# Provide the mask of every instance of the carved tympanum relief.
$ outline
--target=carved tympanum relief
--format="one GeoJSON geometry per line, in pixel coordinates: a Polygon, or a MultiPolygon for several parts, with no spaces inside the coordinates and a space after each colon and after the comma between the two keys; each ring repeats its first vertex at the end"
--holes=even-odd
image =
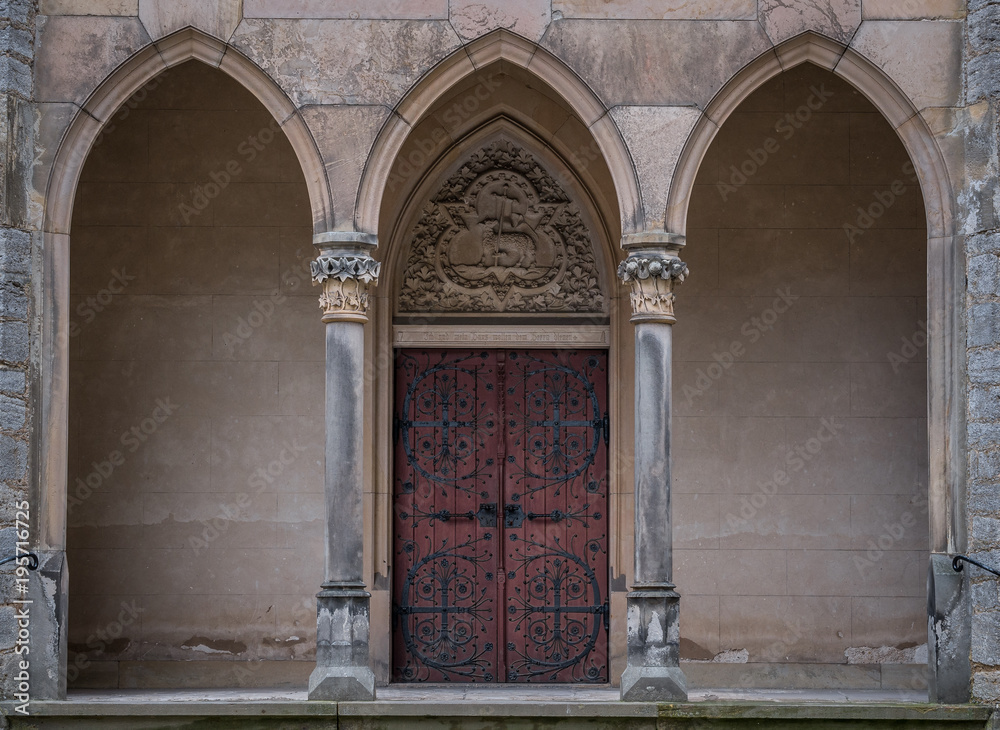
{"type": "Polygon", "coordinates": [[[398,305],[400,313],[447,313],[470,312],[493,313],[604,313],[605,300],[594,255],[591,234],[581,216],[580,208],[531,154],[507,140],[498,140],[470,155],[430,200],[411,231],[410,249],[405,263],[398,305]]]}

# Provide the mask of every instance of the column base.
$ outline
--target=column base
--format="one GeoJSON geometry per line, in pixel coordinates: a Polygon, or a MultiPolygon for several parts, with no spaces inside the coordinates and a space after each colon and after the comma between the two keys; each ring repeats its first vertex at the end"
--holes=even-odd
{"type": "Polygon", "coordinates": [[[375,678],[371,669],[367,667],[327,667],[317,666],[310,675],[308,690],[308,700],[345,701],[371,701],[375,699],[375,678]]]}
{"type": "Polygon", "coordinates": [[[621,699],[625,701],[653,702],[658,701],[687,701],[686,679],[679,666],[679,597],[671,583],[634,589],[627,595],[627,639],[628,647],[627,666],[621,678],[621,699]]]}
{"type": "Polygon", "coordinates": [[[930,557],[928,585],[929,592],[928,609],[928,691],[930,703],[962,704],[970,701],[971,669],[969,658],[971,650],[971,627],[968,584],[965,579],[969,569],[959,573],[953,570],[951,555],[932,553],[930,557]]]}
{"type": "Polygon", "coordinates": [[[362,586],[324,586],[317,598],[317,666],[310,676],[308,695],[309,700],[346,701],[370,701],[375,699],[375,677],[369,665],[369,609],[370,595],[362,586]]]}
{"type": "Polygon", "coordinates": [[[621,697],[622,701],[641,702],[684,701],[688,699],[685,675],[679,667],[629,667],[623,673],[621,679],[621,697]]]}

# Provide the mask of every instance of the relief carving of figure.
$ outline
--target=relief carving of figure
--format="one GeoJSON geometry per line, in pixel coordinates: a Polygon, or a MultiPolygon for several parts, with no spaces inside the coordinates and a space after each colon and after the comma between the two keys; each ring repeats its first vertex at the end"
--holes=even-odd
{"type": "Polygon", "coordinates": [[[503,140],[476,153],[445,184],[415,225],[400,300],[400,312],[487,311],[571,311],[580,312],[603,311],[603,300],[590,235],[582,221],[578,207],[527,152],[503,140]]]}

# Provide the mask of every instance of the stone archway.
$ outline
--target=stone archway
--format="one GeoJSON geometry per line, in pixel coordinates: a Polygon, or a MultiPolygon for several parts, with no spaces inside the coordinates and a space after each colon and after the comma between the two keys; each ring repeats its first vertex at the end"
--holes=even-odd
{"type": "Polygon", "coordinates": [[[607,350],[608,336],[607,270],[598,253],[605,248],[594,211],[565,164],[519,128],[502,120],[472,135],[433,168],[402,217],[399,263],[387,277],[394,289],[393,343],[398,349],[394,412],[393,549],[394,680],[399,681],[608,681],[609,554],[607,350]]]}
{"type": "MultiPolygon", "coordinates": [[[[392,177],[392,171],[407,140],[415,128],[428,117],[428,113],[468,80],[481,75],[483,70],[505,64],[525,72],[527,77],[536,78],[554,91],[588,131],[589,140],[611,172],[623,234],[643,229],[642,211],[636,175],[627,149],[606,107],[588,86],[570,69],[544,48],[506,30],[497,30],[479,38],[451,55],[428,74],[403,98],[379,135],[370,153],[360,185],[355,226],[358,231],[373,233],[379,229],[383,198],[392,177]]],[[[494,105],[485,98],[478,108],[482,112],[494,105]]]]}
{"type": "MultiPolygon", "coordinates": [[[[542,117],[557,120],[567,112],[542,96],[544,85],[521,86],[532,74],[497,72],[488,66],[441,99],[443,110],[491,85],[494,97],[480,101],[481,109],[458,129],[438,130],[442,114],[428,113],[400,154],[408,156],[417,149],[428,166],[407,178],[415,187],[405,187],[393,178],[383,206],[380,259],[384,262],[372,332],[376,423],[392,424],[391,376],[394,347],[497,347],[612,348],[611,373],[619,373],[625,353],[618,349],[620,311],[615,287],[607,288],[615,262],[614,246],[618,215],[596,143],[578,123],[564,123],[565,130],[556,137],[509,103],[518,95],[531,94],[532,105],[549,104],[553,111],[542,117]],[[456,260],[465,276],[453,269],[432,287],[454,293],[435,311],[421,311],[416,290],[402,299],[410,302],[401,308],[399,296],[408,266],[415,281],[428,262],[407,261],[412,227],[418,223],[422,200],[435,200],[448,175],[443,172],[478,154],[477,160],[510,158],[496,170],[522,156],[521,169],[502,172],[513,190],[530,178],[531,213],[513,192],[504,223],[487,232],[483,226],[493,216],[485,199],[459,214],[454,208],[459,202],[440,201],[440,213],[452,208],[456,218],[489,236],[504,238],[502,259],[523,243],[531,246],[534,259],[528,266],[510,268],[499,281],[494,273],[456,260]],[[469,306],[469,294],[484,295],[488,303],[469,306]],[[575,274],[566,262],[583,256],[575,274]],[[407,207],[404,211],[396,201],[402,190],[407,207]],[[438,142],[433,152],[427,149],[429,139],[438,142]],[[551,218],[557,213],[561,219],[553,225],[551,218]]],[[[392,511],[376,512],[373,546],[376,578],[392,564],[389,523],[392,511]]],[[[391,610],[387,591],[373,591],[373,622],[388,621],[391,610]]],[[[376,459],[390,461],[392,444],[382,436],[388,426],[375,427],[376,459]]],[[[617,422],[632,420],[618,415],[628,395],[612,393],[612,418],[617,422]]],[[[388,666],[389,645],[374,644],[375,667],[388,666]]],[[[621,555],[632,548],[615,543],[611,552],[616,577],[622,570],[621,555]]],[[[392,495],[391,474],[377,474],[376,491],[392,495]]],[[[612,464],[612,482],[618,484],[628,460],[612,464]]],[[[499,179],[483,187],[474,197],[503,190],[499,179]]],[[[612,509],[618,509],[618,496],[612,496],[612,509]]],[[[618,429],[612,439],[626,438],[618,429]]]]}
{"type": "Polygon", "coordinates": [[[808,62],[832,72],[858,90],[876,107],[899,137],[909,157],[924,200],[927,231],[927,367],[928,431],[930,465],[927,492],[931,556],[929,590],[929,679],[932,700],[941,701],[965,701],[968,694],[968,631],[961,577],[953,575],[948,554],[964,550],[966,540],[965,509],[965,462],[962,450],[964,415],[963,373],[964,342],[959,321],[964,287],[961,247],[956,235],[952,186],[940,151],[926,120],[886,74],[850,48],[809,31],[783,43],[744,69],[715,96],[694,128],[679,158],[666,209],[667,230],[685,237],[691,193],[706,152],[725,120],[750,94],[779,73],[808,62]]]}
{"type": "MultiPolygon", "coordinates": [[[[52,163],[43,225],[44,245],[42,301],[43,323],[39,392],[41,425],[45,446],[38,472],[41,513],[39,543],[47,550],[63,554],[66,546],[66,531],[69,412],[69,343],[72,332],[69,266],[70,252],[70,229],[79,179],[91,149],[116,120],[124,119],[154,85],[158,74],[192,60],[220,70],[252,92],[274,120],[267,134],[284,134],[304,170],[310,210],[305,219],[321,231],[331,225],[329,195],[325,172],[309,131],[289,100],[268,77],[236,51],[190,27],[162,39],[139,52],[99,86],[69,126],[52,163]]],[[[63,610],[58,631],[62,652],[60,678],[66,680],[66,618],[63,610]]],[[[66,595],[62,593],[55,600],[65,608],[66,595]]]]}

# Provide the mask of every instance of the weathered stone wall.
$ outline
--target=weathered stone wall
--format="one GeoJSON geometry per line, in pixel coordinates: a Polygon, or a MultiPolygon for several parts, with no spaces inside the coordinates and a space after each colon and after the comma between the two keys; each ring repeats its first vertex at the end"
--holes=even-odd
{"type": "MultiPolygon", "coordinates": [[[[974,344],[971,326],[969,365],[975,385],[995,386],[988,356],[993,352],[990,320],[995,308],[992,268],[997,261],[989,242],[996,229],[991,181],[995,177],[996,163],[993,109],[995,94],[995,4],[978,0],[970,1],[970,23],[962,24],[966,4],[960,0],[909,0],[905,2],[846,0],[803,3],[700,0],[669,7],[646,0],[521,0],[516,3],[478,3],[438,0],[399,3],[392,0],[360,1],[354,9],[308,0],[237,0],[160,2],[140,0],[40,0],[36,44],[38,60],[34,67],[35,96],[40,109],[33,190],[27,182],[13,186],[14,191],[31,190],[38,210],[55,202],[43,200],[54,154],[71,119],[92,114],[103,122],[111,112],[105,108],[80,112],[95,88],[139,50],[190,24],[231,47],[225,57],[230,62],[241,52],[273,78],[298,110],[305,138],[314,135],[316,150],[326,166],[325,174],[318,164],[308,179],[327,178],[333,199],[314,205],[314,214],[325,205],[333,211],[337,229],[350,230],[355,224],[357,186],[373,142],[384,118],[395,119],[387,109],[396,106],[402,96],[448,54],[467,42],[497,28],[511,29],[552,53],[578,74],[611,110],[596,109],[583,123],[598,125],[612,118],[629,147],[629,165],[634,165],[641,190],[641,211],[622,209],[622,224],[625,231],[663,227],[663,213],[671,186],[673,166],[690,131],[719,90],[742,69],[771,53],[772,47],[808,29],[848,45],[883,70],[927,119],[941,121],[959,101],[962,29],[968,30],[967,80],[970,91],[966,118],[956,113],[947,132],[933,124],[936,133],[969,138],[965,145],[988,160],[978,169],[969,168],[969,179],[961,191],[967,198],[962,216],[979,260],[974,271],[970,265],[971,316],[983,322],[974,344]]],[[[128,368],[127,361],[144,361],[146,370],[159,368],[163,377],[176,377],[186,369],[190,374],[194,358],[170,360],[164,354],[179,337],[185,346],[204,347],[206,370],[231,365],[220,342],[199,340],[208,330],[211,336],[226,334],[224,326],[215,329],[227,300],[243,297],[250,302],[264,290],[239,290],[240,272],[226,280],[218,291],[211,290],[210,278],[232,268],[232,256],[220,261],[207,253],[196,271],[186,271],[169,254],[168,238],[148,233],[148,262],[141,277],[129,282],[123,297],[148,297],[144,303],[130,308],[131,318],[119,317],[114,328],[110,309],[102,313],[110,318],[81,323],[74,313],[82,334],[69,338],[76,351],[86,335],[102,329],[110,351],[120,359],[103,361],[104,366],[128,368]],[[158,318],[186,298],[189,304],[200,298],[211,300],[209,321],[193,317],[190,332],[175,317],[158,318]],[[146,339],[161,326],[167,335],[162,340],[146,339]],[[157,297],[171,305],[159,308],[151,303],[157,297]],[[160,362],[173,362],[177,366],[171,369],[160,362]],[[164,280],[160,267],[171,276],[164,280]]],[[[168,184],[182,183],[188,188],[210,182],[211,166],[200,170],[201,178],[159,181],[131,179],[118,180],[114,192],[94,193],[115,170],[134,170],[136,159],[152,150],[133,140],[115,151],[110,142],[113,132],[94,149],[95,160],[89,181],[81,188],[78,206],[84,216],[107,207],[117,195],[122,206],[151,217],[161,204],[176,211],[181,198],[171,198],[168,184]]],[[[160,505],[147,511],[145,493],[138,504],[125,502],[132,516],[132,541],[149,539],[149,547],[161,557],[152,591],[162,590],[161,584],[206,578],[197,569],[167,560],[166,556],[176,535],[191,537],[208,528],[195,520],[208,519],[206,510],[215,505],[195,500],[179,520],[186,528],[166,527],[159,519],[180,510],[169,489],[160,491],[160,505]],[[198,533],[184,533],[197,523],[198,533]]],[[[991,515],[996,514],[990,493],[995,480],[991,466],[992,420],[988,407],[992,391],[986,389],[970,401],[970,466],[973,478],[970,528],[983,548],[992,547],[991,515]]],[[[103,232],[91,238],[96,257],[73,260],[75,296],[71,306],[97,310],[86,298],[100,296],[103,289],[118,288],[101,258],[121,254],[129,235],[123,230],[133,225],[108,225],[105,219],[103,232]]],[[[119,425],[127,429],[149,416],[145,411],[129,412],[123,405],[124,398],[112,392],[108,398],[96,397],[101,406],[127,421],[108,426],[104,435],[81,428],[77,418],[74,443],[81,444],[88,438],[94,458],[101,464],[115,446],[100,441],[105,437],[120,441],[119,425]]],[[[33,329],[28,320],[15,316],[0,323],[0,347],[11,347],[19,366],[5,371],[0,386],[22,393],[31,381],[30,373],[22,382],[16,372],[26,372],[28,338],[33,329]]],[[[984,582],[980,588],[978,628],[980,663],[990,672],[996,631],[989,628],[992,620],[990,594],[992,583],[984,582]]],[[[71,529],[71,539],[89,541],[96,546],[115,532],[100,521],[109,519],[90,501],[73,511],[91,515],[71,529]]],[[[12,233],[4,233],[5,259],[15,263],[3,265],[4,275],[26,277],[16,269],[28,261],[26,227],[4,219],[3,224],[15,226],[12,233]]],[[[121,587],[110,584],[128,573],[121,565],[132,567],[134,552],[118,545],[107,573],[95,578],[110,595],[120,595],[121,587]]],[[[224,479],[227,464],[249,464],[255,456],[233,452],[219,463],[209,459],[209,487],[217,479],[224,479]]],[[[31,450],[14,445],[1,461],[23,474],[29,463],[31,450]]],[[[119,619],[121,603],[102,607],[92,626],[119,619]]],[[[250,220],[268,208],[257,200],[248,208],[229,208],[230,213],[250,220]]],[[[903,124],[909,116],[909,102],[897,107],[893,98],[882,99],[886,108],[898,112],[892,123],[903,124]]],[[[708,281],[698,284],[699,270],[712,269],[710,262],[695,262],[690,285],[698,298],[698,287],[712,286],[708,281]]],[[[177,251],[194,249],[201,231],[185,231],[177,236],[187,242],[176,247],[177,251]]],[[[72,143],[61,159],[64,164],[86,156],[85,146],[72,143]]],[[[220,227],[196,225],[225,200],[221,195],[202,215],[192,215],[193,228],[214,230],[220,227]]],[[[76,476],[88,477],[93,467],[80,474],[81,454],[71,456],[71,495],[76,476]]],[[[258,350],[247,359],[266,370],[276,363],[258,350]]],[[[160,634],[166,643],[180,646],[201,634],[182,637],[168,632],[160,634]]],[[[116,379],[106,375],[103,385],[114,391],[129,384],[129,376],[116,379]]],[[[682,612],[688,626],[701,614],[693,599],[682,612]]],[[[139,480],[165,467],[153,462],[147,471],[134,467],[132,477],[139,480]]],[[[252,564],[238,547],[230,555],[241,570],[252,564]]],[[[556,75],[549,80],[560,94],[573,86],[556,75]]],[[[77,375],[100,360],[81,358],[74,368],[77,375]]],[[[411,108],[406,111],[406,124],[418,124],[420,111],[411,108]]],[[[301,578],[303,594],[315,591],[315,578],[301,578]]],[[[952,175],[964,165],[960,154],[950,159],[952,175]]],[[[232,413],[232,418],[270,416],[274,413],[232,413]]],[[[233,240],[223,235],[210,241],[235,248],[233,240]]],[[[7,36],[12,48],[25,39],[22,33],[7,36]]],[[[319,335],[323,327],[310,318],[308,332],[319,335]]],[[[261,391],[250,389],[247,401],[262,400],[261,391]]],[[[321,417],[320,400],[315,401],[316,410],[300,415],[321,417]]],[[[844,49],[835,48],[826,60],[834,63],[844,49]]],[[[684,307],[680,305],[679,338],[683,338],[684,307]]],[[[17,419],[17,395],[11,396],[12,418],[17,419]]],[[[0,8],[24,8],[26,4],[0,2],[0,8]]],[[[183,50],[176,47],[162,54],[165,61],[183,50]]],[[[172,164],[183,165],[192,153],[183,154],[172,164]]],[[[89,644],[88,636],[75,635],[76,643],[89,644]]],[[[223,618],[225,624],[235,626],[241,619],[223,618]]],[[[198,470],[184,467],[183,480],[198,470]]],[[[13,486],[14,491],[28,484],[26,478],[13,486]]],[[[29,150],[30,146],[9,146],[5,149],[29,150]]],[[[254,248],[253,235],[247,236],[247,247],[254,248]]],[[[135,400],[152,410],[154,402],[135,400]]],[[[206,137],[217,144],[225,135],[206,137]]],[[[694,235],[689,250],[697,257],[694,235]]],[[[220,537],[210,549],[216,549],[225,542],[220,537]]],[[[88,586],[75,582],[74,587],[84,592],[88,586]]],[[[30,83],[30,78],[15,75],[21,83],[30,83]]],[[[435,84],[448,85],[448,79],[437,78],[435,84]]],[[[306,307],[303,303],[302,326],[305,330],[306,307]]],[[[76,396],[91,397],[78,387],[76,396]]],[[[4,170],[18,170],[18,165],[5,165],[4,170]]],[[[683,518],[684,505],[678,505],[679,518],[683,518]]],[[[533,61],[523,60],[530,69],[541,53],[533,61]]],[[[799,555],[801,548],[784,548],[799,555]]],[[[256,340],[250,340],[243,348],[251,348],[256,340]]],[[[19,70],[16,62],[4,67],[19,70]]],[[[232,139],[238,144],[242,130],[232,139]]],[[[242,68],[237,61],[229,70],[242,68]]],[[[200,150],[192,139],[191,150],[200,150]]],[[[693,492],[682,497],[693,500],[693,492]]],[[[179,656],[190,656],[187,648],[179,656]]],[[[32,272],[41,275],[40,266],[32,272]]]]}
{"type": "Polygon", "coordinates": [[[750,662],[908,663],[926,661],[926,608],[927,501],[925,267],[926,234],[923,205],[912,165],[892,128],[865,98],[835,75],[808,64],[777,76],[750,96],[726,121],[704,159],[692,198],[685,258],[693,272],[678,292],[674,374],[676,582],[682,595],[681,631],[685,658],[710,659],[717,654],[750,662]]]}
{"type": "MultiPolygon", "coordinates": [[[[1000,220],[997,216],[1000,194],[998,190],[997,113],[1000,102],[1000,3],[970,0],[967,23],[965,72],[967,113],[962,131],[965,149],[965,181],[959,196],[967,261],[967,289],[966,293],[968,394],[968,499],[969,551],[987,564],[1000,565],[1000,346],[1000,220]]],[[[970,565],[966,568],[971,582],[973,695],[977,701],[1000,702],[1000,605],[996,578],[970,565]]]]}
{"type": "MultiPolygon", "coordinates": [[[[32,326],[33,306],[32,258],[37,238],[29,221],[28,199],[33,148],[34,108],[31,70],[34,54],[35,3],[28,0],[16,0],[0,3],[0,559],[36,547],[37,512],[25,507],[36,502],[31,492],[29,471],[32,455],[30,400],[32,373],[31,356],[37,352],[37,329],[32,326]]],[[[28,573],[10,564],[0,569],[0,696],[12,698],[17,687],[20,660],[27,659],[24,642],[16,644],[24,607],[10,602],[17,599],[38,599],[36,626],[29,627],[36,640],[28,649],[39,670],[54,659],[45,643],[40,613],[47,608],[40,590],[39,573],[28,573]]],[[[44,670],[37,684],[58,682],[55,673],[47,677],[44,670]]],[[[36,686],[34,696],[45,690],[36,686]]]]}
{"type": "Polygon", "coordinates": [[[173,660],[311,659],[315,649],[315,592],[323,577],[323,327],[307,267],[313,255],[308,201],[301,171],[288,141],[256,99],[225,74],[193,61],[163,73],[134,96],[111,121],[88,158],[77,192],[72,231],[70,344],[71,364],[68,560],[70,571],[70,686],[188,685],[209,682],[265,685],[304,680],[304,675],[280,674],[281,667],[217,666],[214,673],[173,660]]]}

